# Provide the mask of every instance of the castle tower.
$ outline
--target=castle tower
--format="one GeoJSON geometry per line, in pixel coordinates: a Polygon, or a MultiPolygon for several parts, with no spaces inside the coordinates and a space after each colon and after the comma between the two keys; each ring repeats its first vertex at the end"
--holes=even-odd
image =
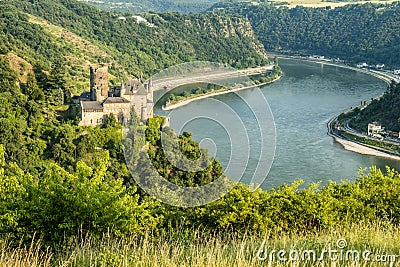
{"type": "Polygon", "coordinates": [[[108,84],[108,69],[107,65],[102,67],[96,68],[90,67],[90,84],[91,100],[94,101],[98,101],[102,102],[104,99],[108,97],[108,93],[109,89],[108,84]]]}

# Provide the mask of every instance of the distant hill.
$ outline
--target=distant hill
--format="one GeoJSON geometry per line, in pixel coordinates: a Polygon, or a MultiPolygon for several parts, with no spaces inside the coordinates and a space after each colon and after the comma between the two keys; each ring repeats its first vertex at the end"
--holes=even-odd
{"type": "Polygon", "coordinates": [[[372,64],[383,63],[395,67],[400,66],[400,25],[400,6],[399,1],[389,5],[366,4],[360,5],[349,5],[333,9],[329,8],[308,8],[299,6],[291,9],[273,4],[260,2],[234,3],[217,4],[212,8],[215,12],[235,14],[241,14],[250,20],[256,34],[263,43],[267,51],[274,51],[283,53],[304,54],[309,55],[315,54],[345,59],[351,62],[366,62],[372,64]]]}
{"type": "Polygon", "coordinates": [[[220,2],[220,0],[123,0],[106,0],[102,1],[90,0],[81,0],[82,2],[86,2],[102,9],[120,11],[131,11],[136,13],[149,12],[147,11],[165,12],[169,11],[185,13],[199,13],[204,11],[211,7],[214,4],[220,2]]]}
{"type": "Polygon", "coordinates": [[[159,13],[143,14],[140,18],[129,15],[113,14],[74,0],[14,0],[0,6],[0,54],[12,53],[33,65],[39,65],[48,72],[53,62],[61,62],[66,68],[69,79],[68,83],[72,91],[81,91],[88,87],[89,64],[106,63],[110,66],[111,80],[118,83],[127,77],[147,77],[166,67],[187,61],[202,60],[227,63],[239,68],[266,64],[268,60],[263,46],[254,36],[250,23],[245,19],[237,15],[209,14],[184,15],[176,13],[159,13]]]}

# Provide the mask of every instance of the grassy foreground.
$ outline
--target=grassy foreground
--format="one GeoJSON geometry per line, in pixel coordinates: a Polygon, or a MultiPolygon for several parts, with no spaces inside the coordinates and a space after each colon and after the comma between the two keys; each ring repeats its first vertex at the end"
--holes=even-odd
{"type": "Polygon", "coordinates": [[[5,237],[0,242],[0,266],[261,266],[400,266],[400,228],[389,225],[366,225],[360,224],[305,235],[301,234],[273,233],[265,237],[250,235],[239,237],[230,235],[220,236],[204,236],[201,230],[195,230],[190,232],[177,230],[154,238],[150,234],[143,237],[123,240],[105,236],[100,241],[86,237],[68,240],[58,248],[43,247],[40,240],[33,240],[30,246],[26,247],[21,245],[16,248],[10,248],[10,244],[5,237]],[[285,250],[287,261],[279,260],[277,254],[279,250],[285,250]],[[311,250],[316,252],[315,260],[307,255],[311,250]],[[270,254],[275,249],[272,262],[270,254]],[[323,260],[319,260],[324,249],[323,260]],[[355,251],[359,252],[359,258],[356,257],[355,251]]]}

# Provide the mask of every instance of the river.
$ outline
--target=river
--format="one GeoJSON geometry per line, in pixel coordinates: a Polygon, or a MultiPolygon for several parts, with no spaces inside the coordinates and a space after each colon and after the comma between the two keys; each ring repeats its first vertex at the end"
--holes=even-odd
{"type": "MultiPolygon", "coordinates": [[[[280,59],[280,65],[284,73],[283,77],[273,84],[262,87],[261,90],[268,102],[274,117],[276,128],[276,149],[275,158],[270,171],[261,187],[266,189],[302,179],[306,185],[315,182],[325,183],[331,180],[338,182],[345,180],[356,180],[358,169],[374,165],[383,169],[387,165],[400,171],[400,161],[359,154],[345,150],[328,136],[326,124],[330,118],[344,110],[357,105],[362,101],[381,95],[387,86],[385,82],[366,74],[343,68],[311,62],[280,59]]],[[[232,151],[229,139],[233,135],[225,131],[224,126],[204,118],[191,120],[183,127],[184,131],[192,132],[193,138],[209,149],[211,155],[215,155],[225,168],[228,163],[232,152],[240,155],[241,151],[232,151]],[[210,139],[215,143],[215,147],[211,144],[210,139]]],[[[225,94],[214,98],[227,104],[237,113],[247,129],[250,141],[250,156],[242,181],[247,182],[254,172],[258,162],[260,142],[259,134],[255,131],[257,124],[249,109],[236,94],[225,94]]],[[[194,116],[204,110],[219,110],[216,101],[201,99],[173,111],[171,118],[171,128],[178,129],[174,122],[181,116],[189,114],[194,116]]],[[[241,92],[243,99],[250,98],[255,89],[249,89],[241,92]]],[[[160,105],[156,105],[155,113],[161,115],[167,114],[160,109],[160,105]]],[[[269,166],[258,166],[263,169],[269,166]]]]}

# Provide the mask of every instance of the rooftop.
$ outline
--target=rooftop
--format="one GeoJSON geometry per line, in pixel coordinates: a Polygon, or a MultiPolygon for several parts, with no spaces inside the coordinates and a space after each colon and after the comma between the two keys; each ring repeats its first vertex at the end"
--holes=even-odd
{"type": "Polygon", "coordinates": [[[381,123],[374,121],[376,122],[369,123],[369,125],[376,126],[381,126],[381,123]]]}
{"type": "Polygon", "coordinates": [[[82,109],[86,111],[91,110],[103,110],[103,106],[102,106],[101,102],[95,101],[83,101],[81,102],[82,108],[82,109]]]}
{"type": "Polygon", "coordinates": [[[119,103],[129,103],[131,102],[126,99],[122,97],[109,97],[102,103],[106,104],[119,103]]]}
{"type": "Polygon", "coordinates": [[[142,85],[137,92],[136,94],[139,95],[147,95],[148,93],[144,88],[142,85]]]}

